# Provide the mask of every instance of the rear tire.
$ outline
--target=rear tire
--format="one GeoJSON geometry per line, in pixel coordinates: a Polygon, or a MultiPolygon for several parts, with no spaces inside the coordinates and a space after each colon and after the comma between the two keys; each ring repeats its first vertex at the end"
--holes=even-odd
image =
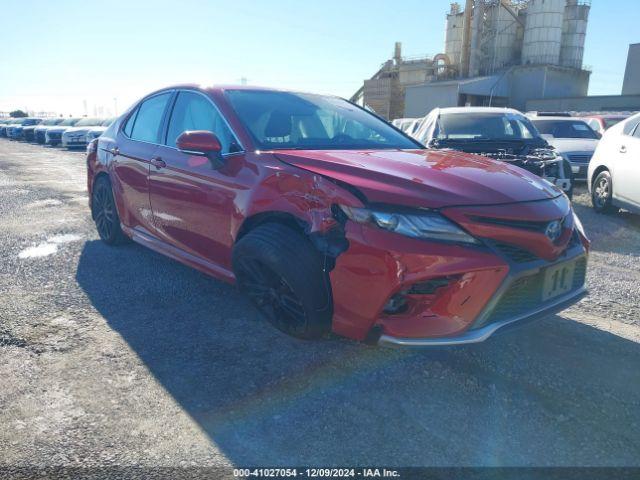
{"type": "Polygon", "coordinates": [[[119,245],[125,243],[129,240],[123,232],[121,226],[112,191],[111,183],[107,177],[101,176],[95,182],[92,195],[92,216],[96,225],[97,230],[101,240],[110,245],[119,245]]]}
{"type": "Polygon", "coordinates": [[[613,213],[617,211],[612,202],[613,185],[611,176],[609,172],[605,170],[600,173],[593,182],[591,191],[592,203],[594,210],[599,213],[613,213]]]}
{"type": "Polygon", "coordinates": [[[287,334],[300,339],[317,339],[330,332],[332,315],[332,304],[328,277],[322,267],[322,257],[308,240],[292,229],[282,224],[269,223],[256,227],[239,240],[234,248],[232,261],[237,283],[241,291],[248,296],[267,320],[277,328],[287,334]]]}

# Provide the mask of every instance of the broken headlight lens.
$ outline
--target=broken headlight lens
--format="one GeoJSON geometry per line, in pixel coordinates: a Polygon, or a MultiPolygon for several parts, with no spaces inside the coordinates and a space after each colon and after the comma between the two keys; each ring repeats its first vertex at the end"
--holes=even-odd
{"type": "Polygon", "coordinates": [[[477,240],[452,222],[437,213],[423,213],[417,214],[393,213],[340,205],[340,208],[351,221],[364,224],[372,224],[382,229],[412,238],[478,244],[477,240]]]}

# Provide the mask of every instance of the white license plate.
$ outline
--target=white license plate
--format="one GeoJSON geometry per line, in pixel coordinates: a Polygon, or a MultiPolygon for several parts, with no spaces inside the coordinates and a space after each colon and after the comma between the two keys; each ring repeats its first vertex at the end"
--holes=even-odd
{"type": "Polygon", "coordinates": [[[580,167],[578,166],[572,166],[572,172],[575,173],[579,173],[580,171],[580,167]]]}
{"type": "Polygon", "coordinates": [[[542,301],[546,301],[552,299],[568,292],[572,289],[575,270],[576,262],[572,261],[548,268],[545,273],[543,285],[542,301]]]}

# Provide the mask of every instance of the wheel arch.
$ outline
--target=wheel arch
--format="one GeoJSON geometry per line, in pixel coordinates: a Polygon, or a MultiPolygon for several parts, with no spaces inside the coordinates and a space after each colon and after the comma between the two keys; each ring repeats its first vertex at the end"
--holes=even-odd
{"type": "Polygon", "coordinates": [[[282,224],[289,227],[304,236],[308,236],[309,228],[308,222],[288,212],[282,211],[272,210],[254,214],[244,219],[237,232],[234,241],[236,243],[249,232],[261,225],[268,223],[275,223],[282,224]]]}
{"type": "Polygon", "coordinates": [[[594,184],[597,178],[602,172],[607,171],[611,176],[611,170],[608,166],[604,165],[599,165],[594,171],[591,178],[590,184],[590,188],[593,188],[593,184],[594,184]]]}

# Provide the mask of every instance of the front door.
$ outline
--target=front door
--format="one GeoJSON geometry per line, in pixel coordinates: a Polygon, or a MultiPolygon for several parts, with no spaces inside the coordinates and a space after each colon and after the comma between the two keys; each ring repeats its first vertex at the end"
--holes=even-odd
{"type": "Polygon", "coordinates": [[[161,239],[182,250],[228,270],[231,270],[231,249],[233,244],[231,223],[235,212],[235,199],[243,189],[242,177],[248,173],[244,168],[244,156],[238,143],[219,111],[208,97],[201,93],[193,91],[180,91],[175,100],[163,145],[158,148],[150,172],[150,196],[154,222],[161,239]],[[214,132],[221,142],[224,166],[217,167],[206,157],[179,151],[176,147],[176,139],[183,131],[204,130],[214,132]]]}

